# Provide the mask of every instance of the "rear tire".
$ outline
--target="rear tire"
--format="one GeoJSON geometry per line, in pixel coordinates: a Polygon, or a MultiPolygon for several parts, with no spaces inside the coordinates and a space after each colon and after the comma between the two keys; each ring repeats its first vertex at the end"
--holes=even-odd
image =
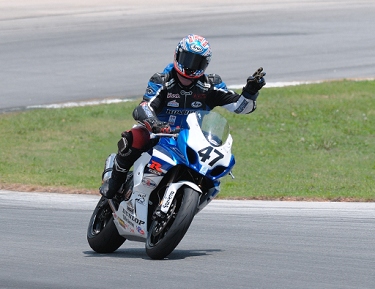
{"type": "Polygon", "coordinates": [[[111,253],[115,251],[124,243],[126,239],[124,237],[120,236],[114,223],[113,218],[112,211],[106,198],[101,197],[92,215],[88,226],[87,235],[87,239],[90,246],[95,252],[100,253],[111,253]]]}
{"type": "Polygon", "coordinates": [[[170,210],[167,215],[167,219],[162,221],[153,220],[150,226],[146,243],[146,252],[149,257],[153,259],[163,259],[171,253],[178,245],[186,233],[196,213],[200,196],[198,192],[187,186],[183,186],[177,191],[181,194],[177,194],[172,205],[170,210]]]}

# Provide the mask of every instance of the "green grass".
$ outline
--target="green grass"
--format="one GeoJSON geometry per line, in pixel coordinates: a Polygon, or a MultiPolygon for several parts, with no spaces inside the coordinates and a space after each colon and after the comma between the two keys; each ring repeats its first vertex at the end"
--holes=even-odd
{"type": "MultiPolygon", "coordinates": [[[[375,201],[375,81],[340,81],[281,88],[271,88],[263,89],[258,99],[258,109],[250,115],[237,115],[219,109],[228,119],[234,141],[233,149],[236,157],[236,165],[233,172],[236,178],[232,180],[229,176],[224,179],[220,197],[231,198],[325,200],[375,201]]],[[[0,115],[0,187],[14,183],[50,187],[62,187],[92,190],[99,188],[101,174],[105,160],[109,153],[116,151],[116,145],[122,131],[130,128],[133,124],[131,113],[137,102],[75,108],[34,110],[0,115]]]]}

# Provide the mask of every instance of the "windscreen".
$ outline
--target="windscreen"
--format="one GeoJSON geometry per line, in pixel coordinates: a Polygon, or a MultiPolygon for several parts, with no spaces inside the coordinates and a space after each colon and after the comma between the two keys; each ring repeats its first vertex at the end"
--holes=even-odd
{"type": "Polygon", "coordinates": [[[227,120],[217,112],[200,111],[196,113],[199,124],[204,135],[208,142],[214,146],[221,146],[227,140],[229,133],[229,126],[227,120]]]}

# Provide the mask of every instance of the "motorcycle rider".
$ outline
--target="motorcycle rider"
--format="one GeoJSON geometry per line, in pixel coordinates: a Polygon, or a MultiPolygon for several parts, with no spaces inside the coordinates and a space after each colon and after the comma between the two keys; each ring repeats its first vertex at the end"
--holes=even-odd
{"type": "Polygon", "coordinates": [[[217,106],[221,106],[232,112],[239,114],[248,114],[256,110],[256,100],[260,90],[266,83],[264,78],[266,74],[261,67],[251,76],[247,77],[247,82],[243,88],[241,95],[227,89],[226,85],[218,74],[205,74],[205,70],[210,62],[212,54],[210,45],[204,37],[198,35],[190,34],[182,39],[176,47],[174,55],[174,62],[168,65],[162,73],[155,73],[150,79],[142,101],[133,112],[133,118],[141,124],[122,133],[118,145],[118,151],[115,158],[111,178],[100,187],[100,193],[107,198],[113,198],[126,180],[127,173],[137,159],[155,144],[150,138],[150,132],[157,133],[167,133],[178,126],[184,128],[187,114],[199,110],[211,110],[217,106]]]}

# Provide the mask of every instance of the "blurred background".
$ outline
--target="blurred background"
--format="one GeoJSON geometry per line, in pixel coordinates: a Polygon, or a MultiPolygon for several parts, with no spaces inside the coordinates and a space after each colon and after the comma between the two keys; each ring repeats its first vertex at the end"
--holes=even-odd
{"type": "Polygon", "coordinates": [[[207,38],[213,49],[213,58],[206,72],[220,74],[229,87],[237,87],[243,85],[247,77],[262,65],[267,73],[268,86],[288,82],[317,81],[346,78],[372,78],[375,74],[375,59],[374,55],[375,39],[372,35],[375,30],[375,6],[373,0],[347,1],[323,1],[235,0],[231,1],[217,0],[179,2],[170,0],[156,1],[130,1],[110,0],[104,1],[10,0],[0,2],[0,111],[8,111],[35,105],[108,98],[139,98],[143,95],[148,80],[153,73],[160,71],[172,60],[175,47],[181,38],[190,33],[199,34],[207,38]]]}

